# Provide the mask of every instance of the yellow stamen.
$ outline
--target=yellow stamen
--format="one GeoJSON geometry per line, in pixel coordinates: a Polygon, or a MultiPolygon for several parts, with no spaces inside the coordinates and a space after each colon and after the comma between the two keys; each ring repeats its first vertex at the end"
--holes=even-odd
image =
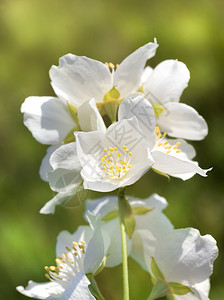
{"type": "Polygon", "coordinates": [[[114,149],[111,147],[109,147],[109,149],[112,153],[114,149]]]}
{"type": "Polygon", "coordinates": [[[132,156],[132,152],[128,152],[130,153],[127,155],[132,156]]]}
{"type": "Polygon", "coordinates": [[[179,148],[176,152],[176,153],[180,153],[181,151],[179,148]]]}
{"type": "Polygon", "coordinates": [[[106,149],[105,147],[104,152],[107,152],[107,148],[106,149]]]}

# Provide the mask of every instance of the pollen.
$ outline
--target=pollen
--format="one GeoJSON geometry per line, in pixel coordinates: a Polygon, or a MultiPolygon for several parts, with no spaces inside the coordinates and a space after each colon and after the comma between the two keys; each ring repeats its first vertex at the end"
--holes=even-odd
{"type": "Polygon", "coordinates": [[[133,153],[129,151],[128,146],[124,145],[120,148],[120,152],[116,152],[118,149],[118,147],[109,147],[106,149],[110,151],[107,155],[107,159],[104,158],[101,162],[101,166],[102,174],[103,177],[107,177],[114,180],[115,179],[121,179],[129,170],[132,166],[130,163],[131,163],[133,153]]]}

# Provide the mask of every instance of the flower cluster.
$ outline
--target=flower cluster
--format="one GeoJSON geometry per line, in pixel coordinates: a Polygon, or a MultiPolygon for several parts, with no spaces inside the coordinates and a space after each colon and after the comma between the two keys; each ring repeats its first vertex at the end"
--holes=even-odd
{"type": "Polygon", "coordinates": [[[24,123],[38,142],[49,145],[46,156],[42,160],[40,171],[41,178],[49,183],[51,189],[57,193],[54,198],[47,202],[40,212],[44,214],[54,213],[55,206],[69,200],[79,197],[87,190],[103,192],[119,191],[119,197],[109,196],[99,199],[86,201],[86,211],[84,216],[89,225],[79,227],[73,235],[65,231],[59,234],[56,249],[56,266],[45,267],[48,283],[36,283],[31,280],[26,288],[17,287],[18,291],[27,296],[39,299],[104,299],[97,286],[95,276],[106,267],[113,267],[120,264],[124,258],[124,252],[138,262],[152,276],[153,288],[148,299],[153,300],[167,295],[168,299],[208,299],[209,283],[213,262],[217,256],[217,248],[215,240],[210,235],[202,236],[195,228],[174,229],[172,224],[162,211],[167,205],[166,200],[155,193],[146,200],[125,197],[124,188],[135,183],[150,169],[167,177],[175,177],[186,180],[197,174],[206,177],[209,169],[203,169],[193,159],[196,155],[194,147],[184,140],[202,140],[208,133],[206,121],[191,107],[179,102],[183,90],[187,87],[190,75],[186,65],[176,60],[167,60],[161,63],[154,69],[145,66],[146,62],[155,55],[158,45],[156,40],[138,49],[118,65],[100,62],[89,58],[68,54],[59,59],[59,66],[53,66],[50,70],[51,83],[57,97],[28,97],[22,105],[21,110],[24,115],[24,123]],[[126,229],[122,238],[122,225],[126,229]]]}

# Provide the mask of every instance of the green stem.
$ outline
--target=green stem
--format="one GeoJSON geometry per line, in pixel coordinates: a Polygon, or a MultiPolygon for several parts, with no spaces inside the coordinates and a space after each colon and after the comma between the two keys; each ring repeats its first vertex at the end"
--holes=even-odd
{"type": "Polygon", "coordinates": [[[123,300],[129,300],[129,290],[128,271],[128,264],[127,251],[126,234],[125,230],[124,211],[124,207],[123,202],[125,199],[125,193],[124,188],[119,188],[118,193],[118,200],[119,212],[120,228],[121,236],[122,254],[122,258],[123,278],[123,300]]]}

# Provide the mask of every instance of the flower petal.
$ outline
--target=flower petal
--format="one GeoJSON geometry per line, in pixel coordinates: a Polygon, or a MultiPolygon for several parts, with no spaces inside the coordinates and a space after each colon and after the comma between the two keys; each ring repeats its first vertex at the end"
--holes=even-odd
{"type": "Polygon", "coordinates": [[[101,102],[103,100],[103,96],[112,88],[112,78],[108,67],[104,64],[98,61],[82,56],[78,56],[71,54],[67,54],[59,59],[59,66],[52,66],[50,70],[50,77],[52,81],[51,83],[53,88],[55,92],[60,98],[68,100],[70,104],[77,108],[83,103],[91,99],[91,98],[95,98],[97,102],[101,102]]]}
{"type": "MultiPolygon", "coordinates": [[[[94,216],[96,219],[97,217],[96,222],[94,225],[93,235],[87,245],[84,262],[84,268],[85,274],[91,273],[94,274],[98,269],[106,253],[106,250],[104,246],[106,244],[109,245],[108,241],[105,243],[104,240],[105,238],[108,239],[108,235],[104,236],[102,233],[101,228],[101,221],[99,217],[100,216],[94,216]]],[[[88,219],[88,214],[87,217],[88,219]]]]}
{"type": "Polygon", "coordinates": [[[77,186],[78,186],[83,182],[82,178],[80,174],[80,169],[75,170],[71,170],[59,168],[48,173],[48,178],[51,189],[54,191],[62,193],[68,193],[74,191],[77,186]]]}
{"type": "Polygon", "coordinates": [[[72,242],[76,242],[79,243],[80,241],[84,241],[87,243],[89,242],[92,237],[93,233],[92,228],[91,230],[90,226],[84,225],[86,226],[79,226],[76,231],[72,234],[69,232],[68,231],[64,231],[60,232],[57,238],[56,251],[56,255],[57,257],[62,255],[65,251],[67,251],[65,247],[68,246],[66,247],[72,248],[73,246],[72,242]]]}
{"type": "Polygon", "coordinates": [[[61,168],[71,170],[79,170],[81,169],[81,165],[78,159],[77,152],[76,143],[74,142],[68,144],[62,145],[51,155],[50,159],[50,163],[54,171],[55,169],[61,168]]]}
{"type": "Polygon", "coordinates": [[[48,178],[47,176],[48,172],[52,171],[52,166],[50,164],[49,160],[52,154],[60,145],[56,145],[48,147],[47,152],[47,153],[43,159],[42,160],[39,172],[41,179],[48,182],[48,178]]]}
{"type": "Polygon", "coordinates": [[[157,65],[151,74],[144,86],[146,98],[153,104],[158,104],[162,105],[168,102],[178,102],[181,95],[184,89],[188,86],[188,82],[190,78],[190,74],[185,64],[176,60],[166,60],[157,65]]]}
{"type": "Polygon", "coordinates": [[[79,272],[68,286],[60,299],[63,300],[92,300],[96,299],[91,293],[88,288],[88,285],[90,285],[90,282],[83,272],[79,272]]]}
{"type": "Polygon", "coordinates": [[[170,103],[165,103],[164,107],[165,109],[157,119],[157,123],[161,130],[161,131],[166,132],[173,137],[178,137],[191,140],[202,140],[206,136],[208,132],[208,128],[205,120],[193,108],[185,104],[181,103],[170,103]]]}
{"type": "Polygon", "coordinates": [[[120,105],[118,113],[118,120],[126,119],[130,119],[134,116],[137,118],[139,127],[140,127],[141,131],[143,134],[144,139],[147,141],[151,148],[153,148],[155,144],[156,139],[155,134],[155,128],[156,124],[154,112],[152,105],[145,99],[143,95],[138,95],[140,96],[134,97],[135,98],[128,96],[130,97],[125,98],[120,105]]]}
{"type": "MultiPolygon", "coordinates": [[[[208,176],[205,174],[212,169],[205,170],[201,169],[197,164],[197,163],[190,160],[184,159],[179,159],[179,158],[172,155],[167,154],[160,151],[154,151],[151,153],[154,160],[154,165],[152,166],[154,169],[166,174],[179,177],[183,174],[187,174],[191,173],[193,175],[192,176],[197,173],[202,176],[204,177],[208,176]]],[[[182,179],[185,180],[184,176],[182,179]]]]}
{"type": "Polygon", "coordinates": [[[140,207],[151,208],[155,208],[160,211],[166,208],[168,204],[165,198],[162,197],[157,194],[153,193],[149,198],[143,199],[131,198],[127,200],[129,200],[129,204],[133,207],[140,207]]]}
{"type": "Polygon", "coordinates": [[[24,113],[24,123],[31,132],[35,139],[39,142],[43,144],[55,145],[60,143],[64,140],[67,135],[76,125],[75,121],[73,119],[66,103],[60,99],[52,97],[28,97],[22,105],[21,108],[21,112],[24,113]]]}
{"type": "Polygon", "coordinates": [[[192,286],[197,283],[199,283],[209,278],[212,273],[213,267],[213,263],[219,253],[216,245],[216,241],[209,235],[201,236],[198,230],[191,228],[187,228],[185,229],[180,229],[172,231],[158,241],[154,257],[156,262],[163,273],[167,281],[179,282],[188,285],[192,286]]]}
{"type": "Polygon", "coordinates": [[[84,188],[91,189],[97,191],[111,191],[121,186],[131,185],[141,177],[150,167],[153,163],[151,155],[145,144],[145,141],[142,133],[138,125],[137,119],[134,116],[132,119],[122,120],[110,126],[105,135],[99,132],[95,132],[81,133],[83,132],[76,133],[77,151],[79,158],[83,168],[81,172],[81,175],[84,181],[84,188]],[[127,174],[119,179],[111,179],[109,176],[105,177],[101,166],[101,157],[105,154],[104,149],[111,147],[117,147],[119,151],[123,151],[123,144],[130,150],[128,151],[133,151],[133,155],[131,161],[132,166],[127,173],[127,174]]]}
{"type": "Polygon", "coordinates": [[[55,210],[55,207],[60,204],[67,200],[69,200],[73,195],[74,197],[75,193],[58,193],[49,201],[41,208],[40,213],[43,214],[54,214],[55,210]]]}
{"type": "Polygon", "coordinates": [[[95,100],[93,98],[89,101],[87,101],[81,105],[78,109],[78,113],[79,123],[82,131],[87,131],[85,132],[92,131],[99,131],[104,132],[106,131],[106,127],[102,118],[97,108],[95,100]]]}
{"type": "Polygon", "coordinates": [[[61,296],[64,291],[64,290],[62,287],[62,286],[55,282],[37,283],[29,280],[28,285],[26,288],[19,286],[16,288],[18,292],[19,292],[24,295],[32,298],[41,299],[53,300],[60,299],[61,296]]]}
{"type": "Polygon", "coordinates": [[[117,69],[114,74],[114,85],[120,93],[121,98],[123,98],[134,92],[140,88],[142,72],[143,72],[146,61],[155,55],[156,50],[159,44],[155,43],[149,43],[141,47],[134,52],[130,55],[124,60],[122,62],[117,69]]]}
{"type": "Polygon", "coordinates": [[[173,230],[173,226],[168,218],[161,212],[156,209],[143,215],[136,215],[135,217],[136,223],[136,227],[135,232],[132,239],[133,242],[131,256],[134,259],[140,264],[142,268],[148,271],[147,263],[145,261],[145,257],[143,253],[143,247],[146,242],[148,243],[147,250],[149,252],[151,252],[151,256],[153,256],[153,252],[155,248],[157,239],[173,230]]]}

